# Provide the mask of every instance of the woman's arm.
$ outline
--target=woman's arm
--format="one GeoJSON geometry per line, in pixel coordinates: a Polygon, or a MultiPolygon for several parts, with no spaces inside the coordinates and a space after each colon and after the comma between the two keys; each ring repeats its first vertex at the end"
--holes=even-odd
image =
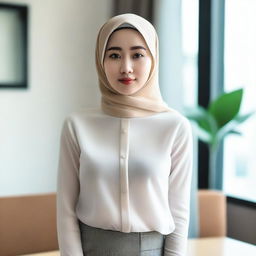
{"type": "Polygon", "coordinates": [[[189,219],[190,195],[191,180],[192,168],[192,160],[193,156],[192,151],[192,137],[191,128],[190,124],[188,120],[184,118],[181,123],[177,132],[171,155],[172,163],[171,172],[169,178],[169,204],[172,216],[174,220],[175,226],[175,230],[170,234],[166,236],[165,245],[164,256],[185,256],[187,249],[187,242],[189,219]]]}
{"type": "Polygon", "coordinates": [[[75,210],[78,197],[79,193],[79,166],[80,150],[74,130],[72,124],[71,120],[67,118],[64,123],[62,128],[60,148],[59,164],[58,173],[57,196],[57,223],[58,239],[61,256],[83,256],[78,220],[76,216],[75,210]]]}

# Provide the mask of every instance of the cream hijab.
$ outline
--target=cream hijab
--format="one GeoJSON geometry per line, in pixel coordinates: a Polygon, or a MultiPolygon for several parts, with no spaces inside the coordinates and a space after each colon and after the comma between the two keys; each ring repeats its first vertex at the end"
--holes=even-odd
{"type": "Polygon", "coordinates": [[[162,112],[172,111],[163,100],[160,92],[158,80],[158,38],[155,30],[151,23],[137,15],[128,13],[116,16],[113,17],[104,24],[101,28],[98,35],[96,49],[96,64],[99,80],[100,90],[102,94],[101,107],[104,113],[112,116],[121,117],[140,117],[147,116],[162,112]],[[114,90],[109,83],[105,74],[103,65],[105,50],[108,40],[112,32],[119,27],[127,25],[135,27],[141,34],[145,40],[148,47],[153,57],[151,72],[147,81],[141,89],[132,95],[123,95],[114,90]]]}

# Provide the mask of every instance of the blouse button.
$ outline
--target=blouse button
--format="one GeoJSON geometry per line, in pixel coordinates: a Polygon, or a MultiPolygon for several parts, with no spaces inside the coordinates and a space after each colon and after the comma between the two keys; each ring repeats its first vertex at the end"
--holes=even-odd
{"type": "Polygon", "coordinates": [[[122,132],[123,134],[127,132],[127,129],[122,129],[122,132]]]}
{"type": "Polygon", "coordinates": [[[125,155],[121,155],[121,158],[124,159],[127,157],[125,155]]]}

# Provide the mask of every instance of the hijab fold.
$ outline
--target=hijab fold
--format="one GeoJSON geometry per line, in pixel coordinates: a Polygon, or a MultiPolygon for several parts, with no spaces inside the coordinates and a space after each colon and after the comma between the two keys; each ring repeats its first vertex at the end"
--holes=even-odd
{"type": "Polygon", "coordinates": [[[101,105],[102,110],[107,114],[112,116],[128,118],[131,117],[140,117],[147,116],[162,112],[172,111],[163,100],[160,91],[158,80],[158,55],[159,57],[158,48],[158,38],[155,30],[151,23],[137,15],[128,13],[116,16],[113,17],[104,24],[101,28],[98,35],[96,47],[96,65],[99,79],[99,83],[101,94],[102,94],[101,105]],[[103,64],[104,60],[105,50],[109,39],[114,30],[121,26],[125,26],[129,27],[132,26],[138,30],[143,37],[153,57],[151,71],[148,79],[144,86],[137,92],[131,95],[123,95],[112,88],[108,81],[105,73],[103,64]]]}

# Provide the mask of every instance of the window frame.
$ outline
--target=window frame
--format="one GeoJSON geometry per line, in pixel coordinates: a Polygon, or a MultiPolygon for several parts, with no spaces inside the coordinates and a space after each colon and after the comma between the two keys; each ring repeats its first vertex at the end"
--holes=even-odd
{"type": "MultiPolygon", "coordinates": [[[[225,1],[199,0],[199,38],[198,61],[198,103],[200,106],[207,107],[210,99],[215,98],[216,96],[224,91],[224,34],[225,6],[225,1]],[[218,77],[218,81],[214,81],[213,77],[218,77]],[[213,26],[217,23],[217,27],[213,26]],[[217,52],[213,51],[217,48],[217,52]],[[215,61],[213,58],[214,55],[215,61]]],[[[208,181],[209,171],[209,154],[207,145],[200,141],[199,140],[198,147],[198,185],[199,189],[208,189],[209,187],[208,181]]],[[[218,179],[220,180],[219,187],[222,191],[223,187],[223,165],[224,143],[220,143],[219,149],[217,157],[218,179]]],[[[227,201],[237,205],[245,206],[256,209],[256,204],[255,202],[227,195],[227,201]]]]}

